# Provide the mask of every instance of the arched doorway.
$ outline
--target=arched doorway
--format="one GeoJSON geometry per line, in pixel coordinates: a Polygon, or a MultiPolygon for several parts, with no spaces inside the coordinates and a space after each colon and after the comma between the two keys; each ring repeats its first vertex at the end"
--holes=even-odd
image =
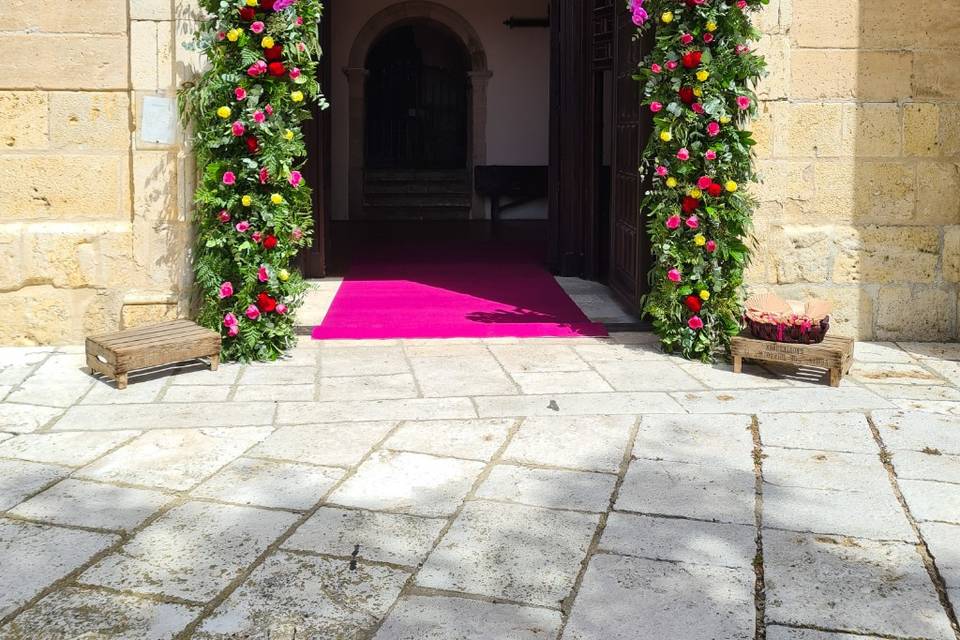
{"type": "Polygon", "coordinates": [[[354,221],[409,215],[423,217],[476,219],[485,217],[484,205],[473,189],[473,168],[486,164],[486,129],[488,68],[486,54],[474,27],[456,11],[434,2],[415,0],[394,4],[372,17],[358,33],[350,52],[346,73],[349,87],[349,218],[354,221]],[[403,202],[411,204],[405,212],[403,202]]]}

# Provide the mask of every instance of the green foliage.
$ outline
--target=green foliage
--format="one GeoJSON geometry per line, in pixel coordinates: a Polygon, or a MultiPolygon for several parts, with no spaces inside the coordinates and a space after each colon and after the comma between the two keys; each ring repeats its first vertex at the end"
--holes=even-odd
{"type": "Polygon", "coordinates": [[[755,143],[744,126],[757,107],[753,88],[766,69],[764,59],[751,51],[749,43],[760,37],[749,16],[769,0],[646,0],[650,19],[637,30],[654,29],[655,47],[638,68],[636,79],[643,84],[644,106],[654,112],[654,131],[645,153],[641,171],[652,180],[642,204],[648,216],[649,234],[656,260],[650,274],[651,290],[643,304],[666,351],[710,362],[741,329],[743,270],[749,265],[751,220],[755,202],[741,187],[755,180],[752,149],[755,143]],[[712,195],[699,182],[703,179],[715,184],[712,195]]]}
{"type": "Polygon", "coordinates": [[[301,304],[307,285],[291,266],[298,253],[311,242],[312,208],[310,191],[300,174],[306,153],[301,124],[312,115],[308,105],[327,106],[316,78],[320,51],[317,26],[324,10],[319,0],[199,0],[210,16],[200,24],[193,46],[204,54],[210,66],[195,82],[184,86],[179,99],[182,120],[193,127],[194,150],[201,173],[195,196],[197,239],[194,260],[195,280],[200,306],[198,323],[221,332],[224,339],[223,358],[233,361],[274,360],[294,343],[293,313],[301,304]]]}

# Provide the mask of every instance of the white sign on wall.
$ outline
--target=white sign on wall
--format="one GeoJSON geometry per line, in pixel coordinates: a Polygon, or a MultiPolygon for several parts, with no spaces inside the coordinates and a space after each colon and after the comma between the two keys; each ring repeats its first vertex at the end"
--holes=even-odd
{"type": "Polygon", "coordinates": [[[167,145],[174,144],[176,136],[176,108],[175,99],[161,96],[144,96],[142,101],[140,131],[140,137],[143,142],[167,145]]]}

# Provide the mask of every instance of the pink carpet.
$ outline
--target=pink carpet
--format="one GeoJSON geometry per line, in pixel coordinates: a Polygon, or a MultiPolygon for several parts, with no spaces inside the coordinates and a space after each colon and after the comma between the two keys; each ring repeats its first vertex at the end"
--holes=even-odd
{"type": "Polygon", "coordinates": [[[313,329],[313,339],[360,339],[608,336],[603,325],[591,322],[568,296],[546,269],[521,251],[486,244],[451,248],[372,252],[352,265],[322,325],[313,329]]]}

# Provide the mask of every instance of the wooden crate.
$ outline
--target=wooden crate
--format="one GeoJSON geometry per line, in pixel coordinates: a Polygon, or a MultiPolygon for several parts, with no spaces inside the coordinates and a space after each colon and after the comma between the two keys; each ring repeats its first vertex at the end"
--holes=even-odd
{"type": "Polygon", "coordinates": [[[731,351],[734,361],[734,373],[741,373],[744,359],[783,363],[828,369],[830,373],[830,384],[834,387],[839,386],[842,377],[848,373],[853,361],[854,339],[827,335],[822,343],[809,345],[780,343],[760,340],[746,334],[732,339],[731,344],[731,351]]]}
{"type": "Polygon", "coordinates": [[[210,370],[218,370],[222,339],[218,333],[201,327],[188,320],[178,320],[151,326],[138,328],[105,335],[90,337],[86,339],[86,361],[91,370],[116,380],[119,389],[126,389],[129,372],[201,358],[210,358],[210,370]]]}

